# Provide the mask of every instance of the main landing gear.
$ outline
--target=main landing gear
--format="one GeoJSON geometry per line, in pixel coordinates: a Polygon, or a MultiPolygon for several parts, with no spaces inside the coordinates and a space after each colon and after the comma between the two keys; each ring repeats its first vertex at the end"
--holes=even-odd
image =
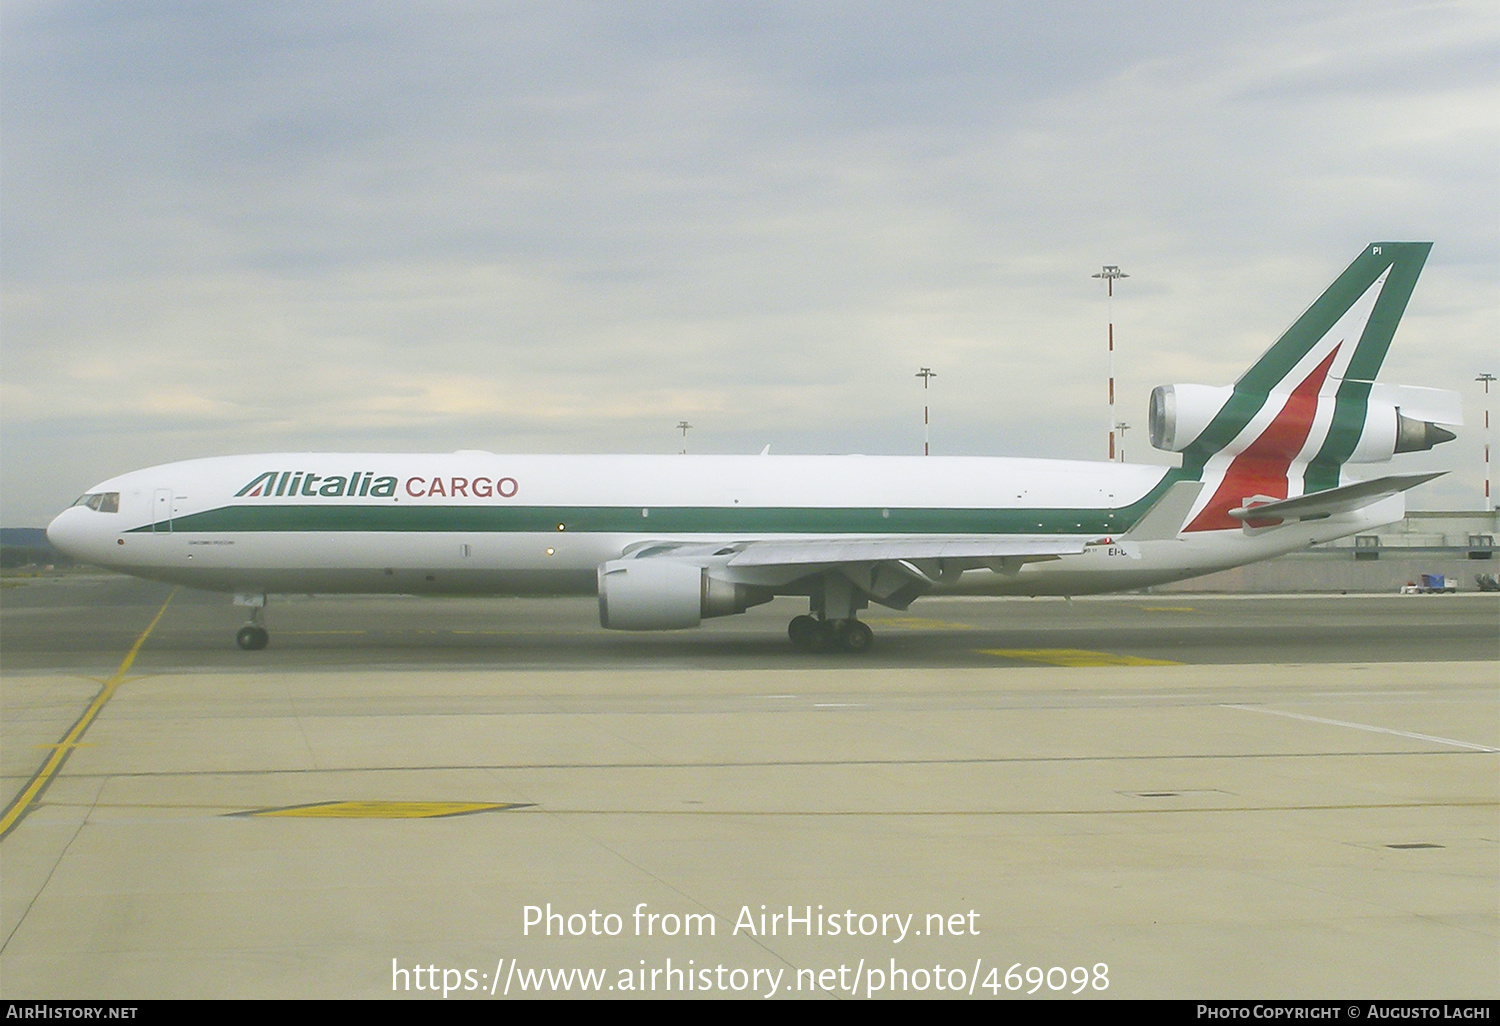
{"type": "Polygon", "coordinates": [[[236,643],[241,650],[256,651],[266,649],[270,637],[262,622],[266,601],[265,594],[237,594],[234,599],[235,605],[249,607],[249,622],[236,633],[236,643]]]}
{"type": "Polygon", "coordinates": [[[794,646],[805,651],[829,651],[851,653],[866,653],[873,646],[873,631],[857,618],[857,612],[867,606],[867,595],[855,588],[850,580],[843,573],[831,572],[819,577],[809,591],[810,615],[801,615],[791,620],[787,631],[794,646]]]}
{"type": "Polygon", "coordinates": [[[873,644],[873,632],[868,625],[852,617],[840,620],[820,619],[810,615],[801,615],[792,619],[788,628],[788,635],[794,646],[805,651],[838,651],[857,654],[869,651],[873,644]]]}

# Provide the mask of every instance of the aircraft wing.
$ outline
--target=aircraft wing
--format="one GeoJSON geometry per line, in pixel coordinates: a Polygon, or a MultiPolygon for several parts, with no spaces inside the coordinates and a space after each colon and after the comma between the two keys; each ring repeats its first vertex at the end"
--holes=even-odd
{"type": "MultiPolygon", "coordinates": [[[[844,538],[819,537],[754,541],[735,546],[738,551],[727,561],[730,567],[856,563],[878,561],[965,559],[984,561],[1009,560],[1014,564],[1082,553],[1099,539],[1070,535],[998,536],[994,535],[948,536],[929,538],[907,536],[844,538]]],[[[1120,537],[1129,542],[1175,538],[1203,485],[1199,481],[1176,482],[1134,527],[1120,537]]]]}
{"type": "Polygon", "coordinates": [[[951,536],[932,538],[904,536],[847,538],[837,537],[819,537],[755,541],[737,544],[738,551],[727,560],[730,567],[747,567],[857,563],[908,560],[957,559],[995,560],[1000,559],[1045,559],[1083,552],[1088,541],[1081,537],[1041,537],[951,536]]]}
{"type": "Polygon", "coordinates": [[[626,554],[622,561],[664,559],[717,568],[719,576],[737,584],[767,587],[783,586],[815,574],[833,574],[876,602],[900,610],[941,582],[953,581],[965,570],[983,566],[1002,573],[1016,573],[1023,564],[1083,552],[1092,540],[1075,536],[948,536],[932,537],[908,536],[814,536],[746,540],[715,546],[661,542],[648,544],[626,554]]]}
{"type": "Polygon", "coordinates": [[[709,544],[664,540],[640,543],[623,554],[621,561],[606,566],[620,566],[631,560],[669,560],[714,570],[719,579],[736,586],[783,587],[818,574],[842,579],[875,602],[901,610],[937,585],[955,582],[964,571],[983,567],[1000,574],[1015,574],[1027,563],[1054,560],[1088,551],[1092,545],[1116,545],[1137,559],[1139,541],[1174,538],[1202,486],[1196,481],[1175,483],[1132,530],[1118,539],[1085,535],[945,535],[785,536],[709,544]]]}
{"type": "Polygon", "coordinates": [[[1420,474],[1388,476],[1282,500],[1261,502],[1247,501],[1243,507],[1228,510],[1228,515],[1252,526],[1273,526],[1270,522],[1280,523],[1292,519],[1306,519],[1353,511],[1422,484],[1446,473],[1440,471],[1420,474]]]}

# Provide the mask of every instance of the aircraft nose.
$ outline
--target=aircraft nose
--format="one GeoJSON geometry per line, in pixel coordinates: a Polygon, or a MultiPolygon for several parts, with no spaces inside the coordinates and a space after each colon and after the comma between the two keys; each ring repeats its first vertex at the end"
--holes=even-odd
{"type": "Polygon", "coordinates": [[[87,544],[87,533],[84,529],[83,515],[89,511],[70,506],[55,517],[46,528],[47,538],[54,547],[70,558],[82,561],[88,561],[87,544]]]}

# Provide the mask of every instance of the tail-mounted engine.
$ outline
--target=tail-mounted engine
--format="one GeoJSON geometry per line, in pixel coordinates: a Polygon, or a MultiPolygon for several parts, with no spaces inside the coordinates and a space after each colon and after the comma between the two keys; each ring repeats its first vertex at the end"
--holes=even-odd
{"type": "Polygon", "coordinates": [[[1216,387],[1192,384],[1157,386],[1151,394],[1148,417],[1150,441],[1153,447],[1164,451],[1181,452],[1202,433],[1233,395],[1232,387],[1216,387]]]}
{"type": "MultiPolygon", "coordinates": [[[[1462,423],[1460,396],[1452,391],[1372,383],[1359,440],[1346,462],[1361,463],[1385,462],[1398,453],[1425,451],[1457,437],[1440,424],[1458,425],[1462,423]]],[[[1233,388],[1186,384],[1159,386],[1151,394],[1149,412],[1150,442],[1157,449],[1180,453],[1194,443],[1235,394],[1233,388]]],[[[1286,403],[1288,396],[1272,393],[1267,402],[1286,403]]],[[[1332,403],[1331,396],[1319,399],[1319,403],[1332,403]]]]}

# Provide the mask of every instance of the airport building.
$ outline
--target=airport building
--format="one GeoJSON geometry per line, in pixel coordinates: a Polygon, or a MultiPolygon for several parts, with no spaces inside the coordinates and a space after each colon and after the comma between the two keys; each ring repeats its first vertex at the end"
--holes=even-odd
{"type": "Polygon", "coordinates": [[[1496,555],[1496,539],[1500,537],[1500,511],[1410,511],[1403,521],[1373,532],[1348,537],[1268,561],[1151,589],[1156,592],[1334,593],[1396,593],[1408,585],[1421,586],[1424,575],[1439,576],[1462,593],[1481,590],[1480,577],[1500,574],[1500,555],[1496,555]]]}

